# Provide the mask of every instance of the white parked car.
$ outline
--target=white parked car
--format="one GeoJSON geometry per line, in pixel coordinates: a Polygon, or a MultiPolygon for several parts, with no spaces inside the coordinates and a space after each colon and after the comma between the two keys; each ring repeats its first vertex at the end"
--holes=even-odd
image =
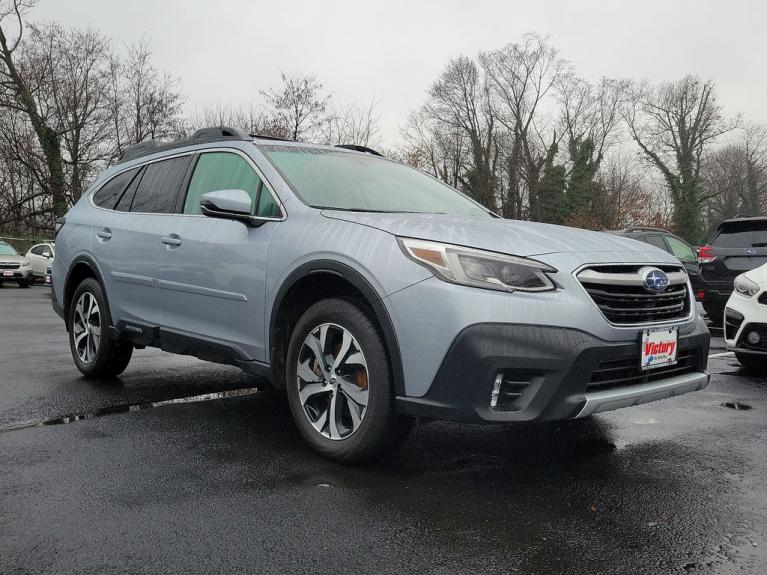
{"type": "Polygon", "coordinates": [[[31,261],[35,281],[45,281],[47,271],[50,267],[55,256],[55,245],[51,242],[44,242],[33,246],[27,252],[25,257],[31,261]]]}
{"type": "Polygon", "coordinates": [[[758,370],[767,376],[767,264],[737,276],[734,281],[734,290],[726,305],[725,312],[725,337],[728,349],[735,352],[737,359],[743,366],[758,370]]]}

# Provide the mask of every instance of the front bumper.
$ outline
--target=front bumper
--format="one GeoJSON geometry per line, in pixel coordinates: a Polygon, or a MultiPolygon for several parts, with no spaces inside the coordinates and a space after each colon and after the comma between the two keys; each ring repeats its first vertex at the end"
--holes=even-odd
{"type": "Polygon", "coordinates": [[[11,270],[13,274],[12,276],[5,276],[0,270],[0,282],[15,282],[22,281],[31,282],[34,280],[34,276],[32,268],[19,268],[11,270]]]}
{"type": "Polygon", "coordinates": [[[749,298],[734,292],[728,301],[724,312],[725,322],[724,336],[728,350],[746,354],[767,356],[767,304],[761,302],[762,293],[749,298]],[[748,336],[753,333],[759,334],[759,341],[755,343],[750,342],[748,336]]]}
{"type": "Polygon", "coordinates": [[[427,393],[421,397],[397,397],[398,411],[411,415],[476,423],[566,419],[653,401],[704,388],[708,382],[706,370],[710,336],[702,321],[697,321],[694,330],[685,334],[679,333],[678,354],[685,362],[667,370],[643,372],[639,371],[640,342],[609,342],[577,329],[545,326],[485,323],[473,325],[463,330],[454,341],[427,393]],[[500,375],[503,385],[513,385],[514,400],[499,407],[490,407],[493,389],[500,375]],[[623,378],[614,384],[603,379],[612,371],[623,378]]]}

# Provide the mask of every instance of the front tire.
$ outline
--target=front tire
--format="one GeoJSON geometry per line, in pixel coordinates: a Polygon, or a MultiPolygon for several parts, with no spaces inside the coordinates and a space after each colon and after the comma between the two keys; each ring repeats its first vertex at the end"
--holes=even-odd
{"type": "Polygon", "coordinates": [[[110,339],[107,330],[111,323],[111,319],[102,287],[94,278],[87,278],[78,285],[69,304],[68,324],[70,347],[75,364],[81,373],[87,378],[109,378],[117,376],[127,368],[133,352],[133,345],[110,339]]]}
{"type": "Polygon", "coordinates": [[[385,343],[377,327],[361,306],[342,299],[327,299],[314,304],[301,317],[291,335],[286,361],[286,389],[291,412],[301,435],[312,448],[328,458],[346,462],[367,460],[404,439],[412,424],[412,420],[395,414],[393,380],[385,343]]]}
{"type": "Polygon", "coordinates": [[[741,365],[748,370],[757,373],[763,374],[767,373],[767,357],[735,352],[736,358],[741,365]]]}
{"type": "Polygon", "coordinates": [[[32,280],[19,280],[18,284],[19,288],[27,288],[29,287],[32,280]]]}

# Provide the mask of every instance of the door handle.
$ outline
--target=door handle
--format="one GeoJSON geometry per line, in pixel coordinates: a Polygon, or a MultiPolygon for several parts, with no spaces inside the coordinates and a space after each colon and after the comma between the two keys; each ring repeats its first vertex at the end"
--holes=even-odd
{"type": "Polygon", "coordinates": [[[101,240],[106,241],[107,241],[112,238],[112,233],[110,229],[108,228],[104,228],[102,229],[97,231],[96,234],[101,240]]]}
{"type": "Polygon", "coordinates": [[[170,247],[177,247],[181,245],[182,241],[180,237],[176,234],[170,234],[161,238],[162,243],[170,247]]]}

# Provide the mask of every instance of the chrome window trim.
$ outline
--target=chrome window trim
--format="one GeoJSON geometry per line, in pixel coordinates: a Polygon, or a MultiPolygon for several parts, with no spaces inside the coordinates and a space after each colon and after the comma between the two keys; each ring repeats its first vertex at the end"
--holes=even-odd
{"type": "Polygon", "coordinates": [[[628,329],[647,328],[688,322],[695,317],[696,312],[695,302],[690,282],[688,276],[685,283],[687,290],[687,296],[690,311],[687,316],[673,319],[653,322],[647,322],[628,324],[616,324],[608,319],[588,292],[578,278],[578,274],[585,269],[589,268],[626,266],[627,267],[667,267],[671,266],[676,267],[687,275],[683,265],[665,262],[663,263],[651,263],[643,262],[627,263],[623,262],[617,263],[601,262],[599,263],[583,264],[573,271],[571,275],[584,295],[599,313],[606,323],[612,327],[618,329],[628,329]]]}
{"type": "Polygon", "coordinates": [[[201,214],[142,212],[124,211],[111,209],[96,205],[93,200],[94,195],[105,185],[119,175],[130,170],[147,166],[156,162],[197,154],[220,152],[234,153],[245,159],[261,180],[263,186],[268,190],[281,212],[281,218],[269,217],[259,218],[264,221],[283,221],[287,219],[287,211],[278,195],[274,192],[273,187],[254,161],[244,152],[238,148],[222,147],[214,147],[185,151],[156,158],[148,161],[136,163],[116,172],[109,178],[88,194],[88,201],[90,206],[98,210],[115,213],[160,216],[176,216],[208,218],[201,214]]]}

